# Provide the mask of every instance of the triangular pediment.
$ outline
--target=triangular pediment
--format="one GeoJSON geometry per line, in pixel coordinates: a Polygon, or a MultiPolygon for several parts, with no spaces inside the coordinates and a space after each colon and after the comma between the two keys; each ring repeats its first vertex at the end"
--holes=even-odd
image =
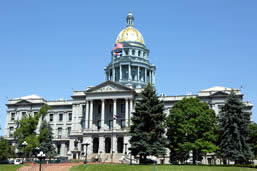
{"type": "Polygon", "coordinates": [[[19,105],[23,104],[23,105],[27,104],[31,104],[31,102],[27,100],[21,100],[19,101],[15,104],[19,104],[19,105]]]}
{"type": "Polygon", "coordinates": [[[220,91],[214,93],[210,96],[216,96],[214,97],[221,96],[227,96],[228,94],[224,92],[220,91]]]}
{"type": "Polygon", "coordinates": [[[116,92],[129,91],[133,91],[133,89],[123,85],[110,81],[105,81],[107,82],[104,82],[94,87],[93,87],[86,91],[86,93],[93,93],[108,92],[116,92]]]}

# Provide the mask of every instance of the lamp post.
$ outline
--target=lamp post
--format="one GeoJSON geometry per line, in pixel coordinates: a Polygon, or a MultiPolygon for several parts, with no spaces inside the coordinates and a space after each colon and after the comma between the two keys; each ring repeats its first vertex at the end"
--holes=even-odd
{"type": "Polygon", "coordinates": [[[40,150],[40,148],[39,147],[35,147],[35,157],[37,157],[37,155],[40,150]]]}
{"type": "Polygon", "coordinates": [[[45,155],[41,150],[39,154],[37,154],[38,159],[39,157],[40,162],[40,166],[39,171],[41,171],[41,167],[42,159],[46,158],[45,157],[45,155]]]}
{"type": "Polygon", "coordinates": [[[85,164],[87,164],[88,160],[87,162],[87,153],[88,147],[90,144],[88,141],[85,143],[86,147],[86,157],[84,163],[85,164]]]}
{"type": "Polygon", "coordinates": [[[24,155],[23,164],[25,161],[26,155],[25,151],[25,147],[28,145],[26,141],[25,140],[22,144],[22,146],[24,149],[24,155]]]}
{"type": "Polygon", "coordinates": [[[127,147],[128,143],[125,143],[125,155],[127,155],[127,147]]]}

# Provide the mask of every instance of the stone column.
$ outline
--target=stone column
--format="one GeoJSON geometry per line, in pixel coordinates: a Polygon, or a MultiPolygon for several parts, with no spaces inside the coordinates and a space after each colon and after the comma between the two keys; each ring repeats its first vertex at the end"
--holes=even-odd
{"type": "Polygon", "coordinates": [[[133,99],[130,99],[130,111],[129,118],[128,122],[129,120],[129,126],[131,124],[131,120],[133,109],[133,99]]]}
{"type": "Polygon", "coordinates": [[[128,127],[128,115],[129,111],[127,110],[129,110],[128,103],[128,99],[125,99],[125,127],[128,127]]]}
{"type": "Polygon", "coordinates": [[[102,101],[101,110],[101,129],[104,129],[104,123],[105,115],[104,117],[105,109],[105,103],[104,99],[100,100],[102,101]]]}
{"type": "Polygon", "coordinates": [[[61,144],[60,155],[62,156],[66,156],[66,154],[65,151],[66,153],[65,147],[65,143],[63,143],[61,144]]]}
{"type": "Polygon", "coordinates": [[[140,67],[138,65],[138,69],[137,80],[140,81],[140,67]]]}
{"type": "Polygon", "coordinates": [[[102,154],[105,153],[105,138],[103,137],[99,137],[99,153],[102,152],[102,154]]]}
{"type": "Polygon", "coordinates": [[[120,80],[122,80],[122,65],[120,65],[120,80]]]}
{"type": "Polygon", "coordinates": [[[152,71],[150,69],[150,82],[152,85],[152,71]]]}
{"type": "Polygon", "coordinates": [[[145,67],[145,77],[144,81],[147,82],[147,69],[145,67]]]}
{"type": "Polygon", "coordinates": [[[131,77],[131,65],[129,63],[128,68],[128,80],[132,80],[131,77]]]}
{"type": "MultiPolygon", "coordinates": [[[[117,115],[116,105],[117,103],[117,99],[113,99],[113,116],[116,115],[117,115]]],[[[117,120],[113,119],[113,129],[117,128],[116,127],[116,121],[117,120]]]]}
{"type": "Polygon", "coordinates": [[[155,71],[153,71],[152,76],[153,77],[152,80],[153,83],[151,84],[155,84],[155,71]]]}
{"type": "Polygon", "coordinates": [[[117,153],[117,138],[115,134],[113,137],[113,149],[114,153],[117,153]]]}
{"type": "Polygon", "coordinates": [[[89,128],[89,109],[90,105],[89,107],[89,102],[87,99],[86,106],[86,114],[85,118],[86,116],[85,121],[85,128],[89,128]]]}
{"type": "Polygon", "coordinates": [[[90,103],[90,116],[89,120],[90,120],[89,128],[91,128],[92,130],[93,126],[93,100],[91,100],[90,103]]]}

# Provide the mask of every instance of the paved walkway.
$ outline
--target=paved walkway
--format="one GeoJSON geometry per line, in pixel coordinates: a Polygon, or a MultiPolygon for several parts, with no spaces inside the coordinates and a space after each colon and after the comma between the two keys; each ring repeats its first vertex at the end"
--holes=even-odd
{"type": "MultiPolygon", "coordinates": [[[[42,164],[42,171],[69,171],[69,169],[73,166],[83,164],[82,162],[78,163],[69,163],[53,164],[42,164]]],[[[32,164],[28,166],[24,166],[18,169],[18,171],[39,171],[39,164],[32,164]]]]}

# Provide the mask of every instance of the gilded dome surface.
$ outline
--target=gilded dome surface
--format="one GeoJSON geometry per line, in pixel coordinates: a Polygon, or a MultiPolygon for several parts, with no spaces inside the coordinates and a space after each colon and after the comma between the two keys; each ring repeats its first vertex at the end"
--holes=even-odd
{"type": "Polygon", "coordinates": [[[142,35],[138,30],[131,26],[127,27],[120,32],[116,40],[116,43],[126,41],[132,41],[139,42],[143,44],[144,44],[143,36],[142,35]]]}

